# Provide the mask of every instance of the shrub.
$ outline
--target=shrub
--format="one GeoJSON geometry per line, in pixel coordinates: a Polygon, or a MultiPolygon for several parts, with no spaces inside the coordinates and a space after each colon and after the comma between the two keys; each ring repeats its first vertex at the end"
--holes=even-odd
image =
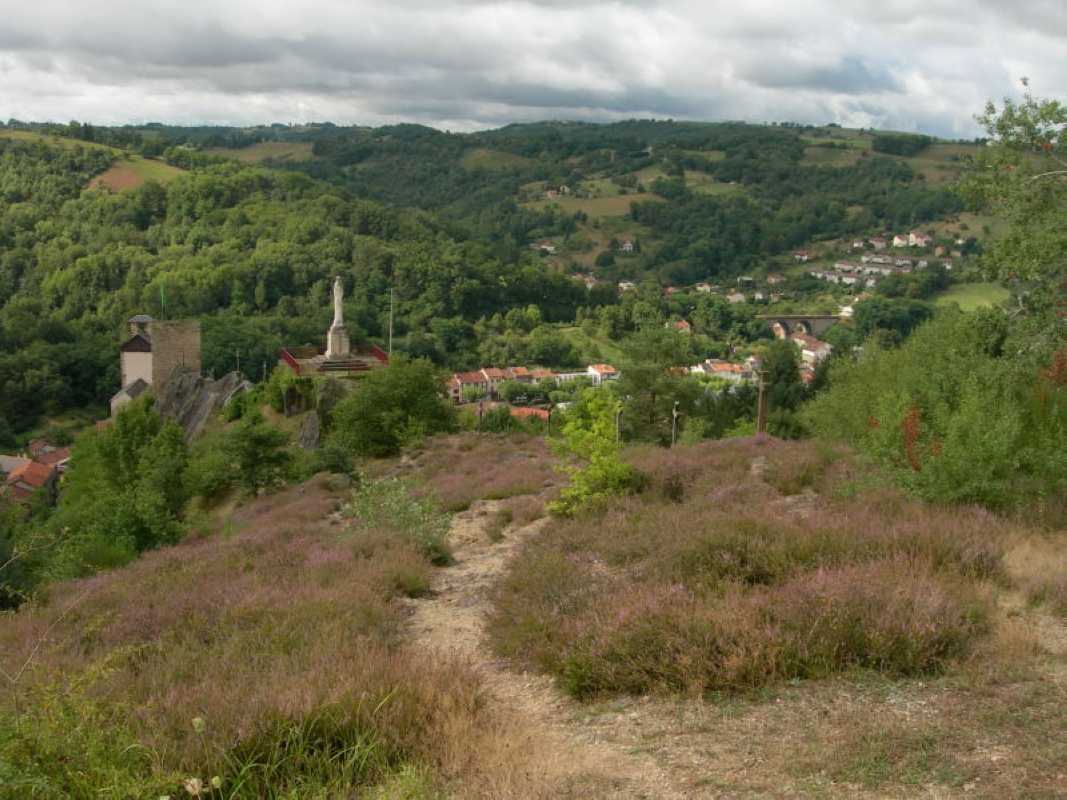
{"type": "Polygon", "coordinates": [[[363,482],[353,493],[351,500],[344,508],[344,515],[353,518],[356,531],[367,530],[388,531],[411,543],[436,565],[444,565],[451,562],[451,553],[446,542],[450,521],[448,515],[438,512],[429,500],[414,496],[407,482],[394,478],[363,482]]]}
{"type": "Polygon", "coordinates": [[[360,380],[358,388],[338,403],[333,411],[332,435],[339,444],[353,453],[361,456],[382,457],[396,454],[403,445],[416,442],[429,435],[454,430],[456,415],[451,404],[444,398],[442,377],[430,362],[423,359],[409,360],[398,356],[387,367],[373,371],[360,380]]]}

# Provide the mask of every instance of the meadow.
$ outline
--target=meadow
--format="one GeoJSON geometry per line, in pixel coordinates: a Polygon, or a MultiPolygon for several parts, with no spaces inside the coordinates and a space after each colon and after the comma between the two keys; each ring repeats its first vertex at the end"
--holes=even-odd
{"type": "Polygon", "coordinates": [[[268,160],[282,162],[297,162],[310,160],[314,157],[312,153],[312,144],[308,142],[292,142],[268,141],[258,143],[242,148],[210,148],[205,151],[209,154],[238,160],[243,163],[260,163],[268,160]]]}

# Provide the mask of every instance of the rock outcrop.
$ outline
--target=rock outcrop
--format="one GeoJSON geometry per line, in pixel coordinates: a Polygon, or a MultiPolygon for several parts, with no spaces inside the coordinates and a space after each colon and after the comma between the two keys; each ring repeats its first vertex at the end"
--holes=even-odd
{"type": "Polygon", "coordinates": [[[155,407],[164,418],[172,420],[182,427],[187,441],[194,439],[202,430],[208,420],[239,394],[252,388],[249,382],[241,378],[237,372],[231,372],[216,380],[200,376],[194,370],[178,367],[172,374],[155,397],[155,407]]]}

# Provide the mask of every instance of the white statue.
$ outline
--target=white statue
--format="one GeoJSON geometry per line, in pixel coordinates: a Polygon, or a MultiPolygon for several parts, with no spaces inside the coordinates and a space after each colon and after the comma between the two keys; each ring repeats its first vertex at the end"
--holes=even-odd
{"type": "Polygon", "coordinates": [[[340,276],[336,276],[333,286],[334,314],[333,322],[331,327],[343,327],[343,286],[340,276]]]}

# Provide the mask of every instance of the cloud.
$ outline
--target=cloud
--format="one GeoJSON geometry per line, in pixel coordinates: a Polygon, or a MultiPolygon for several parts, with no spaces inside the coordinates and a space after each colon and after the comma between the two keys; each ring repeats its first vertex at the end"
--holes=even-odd
{"type": "Polygon", "coordinates": [[[1014,93],[1023,74],[1030,77],[1038,93],[1050,95],[1066,84],[1067,9],[1057,0],[1004,4],[996,0],[751,0],[744,4],[722,0],[505,0],[302,0],[116,0],[101,7],[69,0],[41,0],[9,10],[0,33],[0,117],[31,119],[85,119],[105,124],[157,120],[181,123],[243,124],[319,120],[364,124],[413,121],[456,129],[474,129],[519,120],[554,118],[606,120],[646,116],[704,119],[787,120],[882,126],[956,136],[975,136],[974,114],[989,99],[1014,93]]]}

